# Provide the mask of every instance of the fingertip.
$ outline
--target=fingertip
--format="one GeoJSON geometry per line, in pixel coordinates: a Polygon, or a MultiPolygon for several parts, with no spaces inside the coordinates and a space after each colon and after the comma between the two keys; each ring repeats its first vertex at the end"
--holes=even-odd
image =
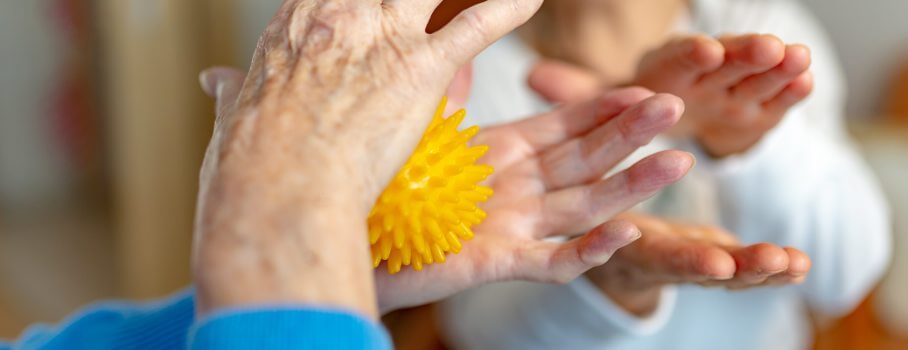
{"type": "Polygon", "coordinates": [[[763,274],[776,273],[787,270],[789,266],[789,255],[785,250],[775,245],[767,243],[759,243],[748,247],[749,254],[749,258],[745,266],[738,267],[748,270],[752,270],[758,273],[763,274]]]}
{"type": "Polygon", "coordinates": [[[471,61],[458,69],[453,78],[446,91],[446,95],[449,103],[445,111],[445,115],[449,115],[462,108],[468,100],[472,85],[473,79],[473,66],[471,61]]]}
{"type": "Polygon", "coordinates": [[[209,68],[204,70],[199,73],[199,82],[202,89],[205,94],[211,98],[215,98],[217,93],[217,89],[218,79],[216,75],[213,68],[209,68]]]}
{"type": "Polygon", "coordinates": [[[789,260],[788,267],[788,271],[790,275],[796,276],[800,276],[805,275],[810,271],[812,263],[808,255],[801,251],[797,249],[790,247],[785,247],[784,249],[788,255],[789,260]]]}
{"type": "Polygon", "coordinates": [[[723,63],[725,54],[725,48],[719,41],[711,37],[704,35],[694,35],[683,43],[684,56],[689,63],[694,67],[700,70],[707,71],[717,70],[723,63]]]}
{"type": "Polygon", "coordinates": [[[676,174],[678,180],[696,165],[696,157],[691,153],[685,151],[673,150],[669,150],[661,152],[671,158],[669,162],[668,160],[665,164],[667,168],[675,169],[676,174]]]}
{"type": "Polygon", "coordinates": [[[811,66],[811,54],[809,49],[807,46],[799,44],[794,44],[786,47],[784,60],[781,64],[784,71],[792,73],[800,73],[806,71],[811,66]]]}
{"type": "Polygon", "coordinates": [[[663,187],[676,182],[685,176],[694,165],[695,161],[693,155],[687,152],[672,150],[657,153],[645,158],[636,164],[628,171],[631,179],[631,186],[634,191],[647,192],[655,191],[663,187]]]}
{"type": "Polygon", "coordinates": [[[748,48],[745,52],[747,58],[752,64],[760,66],[774,66],[782,62],[785,57],[785,45],[783,41],[774,35],[768,34],[761,34],[750,37],[748,48]]]}
{"type": "Polygon", "coordinates": [[[658,93],[649,98],[654,101],[658,101],[659,104],[666,106],[666,117],[671,123],[673,125],[679,121],[685,110],[685,103],[680,97],[666,93],[658,93]]]}
{"type": "Polygon", "coordinates": [[[634,105],[624,113],[626,117],[622,119],[621,131],[625,140],[633,144],[638,147],[642,146],[650,142],[654,136],[670,128],[679,121],[684,110],[684,106],[683,101],[679,98],[669,94],[657,93],[634,105]]]}
{"type": "Polygon", "coordinates": [[[734,277],[736,269],[736,264],[734,258],[727,252],[721,249],[708,249],[700,253],[699,258],[695,263],[695,272],[712,280],[727,280],[734,277]]]}
{"type": "Polygon", "coordinates": [[[725,36],[720,39],[726,47],[727,56],[743,64],[755,67],[766,68],[771,68],[781,63],[784,58],[785,50],[785,45],[778,37],[768,34],[746,34],[748,35],[730,36],[725,36]]]}

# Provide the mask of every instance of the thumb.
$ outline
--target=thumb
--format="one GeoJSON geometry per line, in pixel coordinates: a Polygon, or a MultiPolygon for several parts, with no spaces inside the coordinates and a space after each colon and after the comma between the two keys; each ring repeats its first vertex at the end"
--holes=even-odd
{"type": "Polygon", "coordinates": [[[208,96],[216,99],[216,112],[218,116],[222,116],[226,109],[234,104],[241,90],[245,77],[245,73],[237,69],[226,67],[212,67],[201,72],[199,78],[202,89],[208,96]]]}
{"type": "Polygon", "coordinates": [[[602,82],[595,73],[574,65],[555,60],[543,59],[532,68],[528,78],[528,84],[533,90],[549,102],[562,104],[587,100],[598,94],[602,88],[602,82]]]}

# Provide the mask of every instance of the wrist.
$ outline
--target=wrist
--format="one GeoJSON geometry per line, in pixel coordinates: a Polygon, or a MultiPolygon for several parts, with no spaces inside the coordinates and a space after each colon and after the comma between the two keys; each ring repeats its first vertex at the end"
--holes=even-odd
{"type": "Polygon", "coordinates": [[[325,191],[314,191],[307,196],[278,195],[262,193],[258,196],[243,196],[239,201],[217,198],[219,203],[209,208],[200,204],[200,218],[197,226],[194,270],[199,299],[199,313],[206,313],[220,308],[283,304],[327,305],[350,309],[371,316],[376,316],[373,276],[370,261],[365,214],[351,214],[359,211],[350,208],[360,205],[350,196],[339,194],[320,198],[316,195],[325,191]],[[233,206],[221,203],[242,203],[233,206]]]}
{"type": "Polygon", "coordinates": [[[727,131],[714,131],[701,133],[696,139],[697,143],[706,155],[714,159],[720,159],[737,154],[745,153],[757,144],[763,138],[763,133],[756,135],[747,135],[741,132],[725,130],[727,131]],[[714,135],[722,135],[717,137],[714,135]]]}
{"type": "Polygon", "coordinates": [[[600,286],[600,289],[605,296],[609,298],[627,312],[633,315],[640,317],[651,315],[658,307],[661,297],[663,285],[655,285],[640,289],[634,289],[606,287],[600,286]]]}
{"type": "MultiPolygon", "coordinates": [[[[648,316],[654,312],[658,307],[663,289],[666,284],[651,282],[646,282],[638,278],[633,277],[635,273],[631,268],[623,268],[619,266],[606,267],[612,263],[608,263],[596,271],[592,270],[585,275],[599,290],[603,295],[630,314],[640,317],[648,316]]],[[[612,265],[621,265],[620,262],[612,265]]]]}

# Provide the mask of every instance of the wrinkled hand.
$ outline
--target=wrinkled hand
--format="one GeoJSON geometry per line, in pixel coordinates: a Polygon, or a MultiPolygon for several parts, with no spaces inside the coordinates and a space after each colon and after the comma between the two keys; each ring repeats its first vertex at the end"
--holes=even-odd
{"type": "Polygon", "coordinates": [[[667,151],[650,156],[626,170],[603,180],[603,176],[625,157],[677,122],[683,110],[682,101],[670,95],[655,95],[638,87],[609,92],[590,101],[568,105],[555,111],[524,120],[485,129],[476,136],[474,143],[490,145],[489,152],[480,162],[492,165],[497,171],[486,181],[496,192],[483,207],[488,213],[487,220],[474,228],[475,238],[465,242],[460,254],[448,255],[446,263],[429,265],[419,272],[405,267],[399,274],[389,275],[382,266],[375,271],[380,307],[383,311],[432,301],[487,282],[517,279],[550,282],[568,282],[588,269],[605,263],[615,251],[639,237],[639,231],[627,222],[609,221],[617,214],[651,196],[660,189],[680,179],[693,166],[693,159],[689,154],[677,151],[667,151]],[[584,234],[567,242],[553,242],[546,239],[554,237],[571,237],[584,234]]]}
{"type": "MultiPolygon", "coordinates": [[[[812,74],[808,71],[810,63],[810,52],[804,45],[786,45],[775,36],[750,34],[724,37],[717,39],[701,36],[694,36],[677,38],[645,55],[638,66],[636,77],[633,83],[656,91],[675,94],[684,100],[687,107],[684,118],[672,132],[677,135],[694,137],[711,156],[722,157],[746,151],[760,140],[764,134],[778,124],[790,108],[808,96],[813,86],[812,74]]],[[[530,79],[531,85],[544,96],[556,102],[562,102],[582,99],[603,88],[600,80],[587,71],[563,63],[544,61],[538,65],[530,79]]]]}
{"type": "Polygon", "coordinates": [[[215,69],[201,79],[208,92],[220,98],[214,132],[201,171],[195,235],[194,270],[200,311],[204,313],[217,308],[263,303],[304,303],[348,307],[374,316],[375,307],[365,220],[374,200],[412,151],[429,122],[434,109],[457,70],[482,49],[529,18],[542,0],[491,0],[465,10],[442,29],[430,35],[424,31],[432,12],[441,0],[286,0],[260,39],[253,61],[243,86],[223,82],[239,75],[215,69]]]}
{"type": "Polygon", "coordinates": [[[658,304],[661,287],[673,284],[696,284],[709,287],[721,287],[734,290],[770,286],[797,284],[803,282],[810,268],[810,258],[797,249],[764,243],[744,246],[731,234],[715,227],[682,224],[638,213],[627,213],[618,217],[636,225],[643,233],[642,238],[618,251],[608,263],[589,271],[586,276],[609,297],[630,312],[640,315],[649,314],[658,304]]]}

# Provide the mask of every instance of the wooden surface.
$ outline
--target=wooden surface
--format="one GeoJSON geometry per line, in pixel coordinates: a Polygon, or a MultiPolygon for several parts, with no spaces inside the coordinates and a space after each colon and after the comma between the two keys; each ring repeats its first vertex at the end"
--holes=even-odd
{"type": "Polygon", "coordinates": [[[852,350],[856,349],[865,350],[903,350],[908,349],[908,339],[888,332],[879,324],[873,310],[873,297],[866,299],[853,313],[834,323],[831,327],[816,334],[816,342],[813,350],[852,350]]]}
{"type": "Polygon", "coordinates": [[[908,126],[908,54],[903,58],[903,65],[892,80],[884,111],[891,121],[903,124],[908,126]]]}

